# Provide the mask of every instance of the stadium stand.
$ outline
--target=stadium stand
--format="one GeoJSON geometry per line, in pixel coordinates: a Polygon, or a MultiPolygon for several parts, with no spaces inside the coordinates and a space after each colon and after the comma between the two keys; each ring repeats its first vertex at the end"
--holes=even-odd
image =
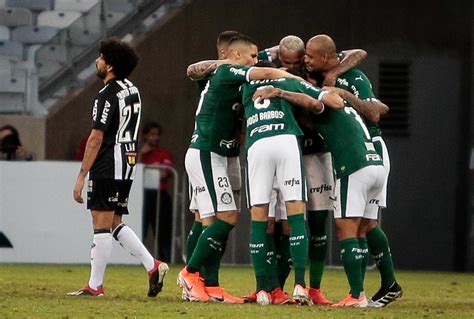
{"type": "Polygon", "coordinates": [[[46,43],[52,39],[58,32],[58,29],[54,27],[44,26],[22,26],[14,29],[11,36],[12,40],[20,42],[24,44],[35,44],[46,43]]]}
{"type": "Polygon", "coordinates": [[[30,9],[32,11],[39,11],[50,10],[52,9],[52,5],[54,0],[6,0],[5,2],[5,6],[7,7],[24,8],[30,9]]]}
{"type": "Polygon", "coordinates": [[[31,10],[24,8],[0,8],[0,24],[9,27],[15,27],[25,25],[32,25],[33,21],[33,15],[31,10]]]}
{"type": "Polygon", "coordinates": [[[54,10],[61,11],[75,11],[83,13],[87,12],[100,2],[98,1],[100,0],[56,0],[54,6],[54,10]]]}
{"type": "Polygon", "coordinates": [[[3,25],[0,25],[0,41],[6,41],[10,40],[10,31],[8,27],[3,25]]]}
{"type": "Polygon", "coordinates": [[[23,46],[20,42],[16,41],[10,41],[12,40],[8,41],[4,41],[0,42],[0,55],[16,57],[16,58],[23,59],[23,46]]]}
{"type": "Polygon", "coordinates": [[[69,26],[80,17],[81,17],[81,13],[76,11],[59,11],[54,10],[50,11],[43,11],[38,15],[38,19],[37,26],[47,26],[59,28],[59,29],[66,28],[69,26]]]}

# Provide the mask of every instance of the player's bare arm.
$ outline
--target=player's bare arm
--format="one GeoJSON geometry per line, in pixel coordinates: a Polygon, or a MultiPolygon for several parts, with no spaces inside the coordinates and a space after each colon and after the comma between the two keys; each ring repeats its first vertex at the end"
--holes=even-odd
{"type": "Polygon", "coordinates": [[[367,51],[360,49],[354,49],[350,50],[342,51],[344,57],[337,66],[326,73],[324,81],[322,86],[334,86],[337,79],[340,75],[357,66],[364,60],[365,60],[367,56],[367,51]]]}
{"type": "Polygon", "coordinates": [[[376,99],[364,100],[360,99],[350,92],[339,88],[333,87],[323,87],[323,89],[333,92],[337,93],[360,113],[364,118],[373,123],[378,123],[381,117],[385,116],[388,112],[389,108],[387,105],[376,99]]]}
{"type": "Polygon", "coordinates": [[[299,80],[303,80],[302,78],[292,74],[280,69],[263,67],[254,67],[256,68],[252,68],[249,75],[249,79],[252,80],[275,79],[280,78],[294,78],[299,80]]]}
{"type": "Polygon", "coordinates": [[[276,97],[282,98],[293,104],[300,106],[311,111],[315,113],[321,113],[324,109],[325,104],[333,108],[343,108],[343,101],[341,97],[336,94],[332,93],[327,93],[322,97],[322,101],[316,99],[304,93],[292,92],[284,90],[270,86],[262,88],[256,91],[253,97],[254,101],[258,101],[269,98],[276,97]]]}
{"type": "Polygon", "coordinates": [[[104,131],[96,129],[92,129],[87,142],[83,160],[80,171],[77,178],[76,183],[74,187],[73,194],[74,200],[79,203],[83,203],[84,201],[82,197],[82,190],[84,185],[84,181],[94,162],[100,149],[103,139],[104,131]]]}
{"type": "Polygon", "coordinates": [[[225,59],[226,60],[208,60],[202,61],[189,65],[187,69],[187,76],[191,79],[195,81],[201,80],[205,78],[211,73],[216,70],[218,66],[229,63],[229,60],[225,59]]]}

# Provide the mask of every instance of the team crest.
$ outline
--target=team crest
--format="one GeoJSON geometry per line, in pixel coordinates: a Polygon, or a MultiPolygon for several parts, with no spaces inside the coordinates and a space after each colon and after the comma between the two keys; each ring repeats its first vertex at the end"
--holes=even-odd
{"type": "Polygon", "coordinates": [[[226,204],[230,204],[232,201],[232,197],[230,193],[226,192],[225,192],[221,195],[221,199],[222,203],[226,204]]]}

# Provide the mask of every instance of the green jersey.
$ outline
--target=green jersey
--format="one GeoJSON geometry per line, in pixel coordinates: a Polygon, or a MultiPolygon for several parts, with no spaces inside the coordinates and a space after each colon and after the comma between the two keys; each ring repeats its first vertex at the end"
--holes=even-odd
{"type": "Polygon", "coordinates": [[[248,80],[248,76],[250,68],[245,66],[225,64],[218,67],[210,77],[201,93],[201,95],[196,113],[195,126],[191,141],[190,147],[202,150],[214,152],[225,157],[238,156],[239,152],[239,146],[236,134],[238,123],[238,113],[236,110],[241,101],[241,94],[239,90],[240,85],[248,80]]]}
{"type": "Polygon", "coordinates": [[[246,123],[246,139],[245,146],[247,149],[256,141],[260,139],[272,136],[287,134],[302,136],[303,132],[298,125],[294,116],[293,109],[293,105],[283,99],[277,97],[260,101],[253,101],[252,98],[255,92],[261,87],[270,86],[293,92],[311,93],[318,98],[324,95],[322,90],[315,88],[307,82],[291,78],[280,78],[272,80],[260,80],[252,81],[242,86],[242,94],[246,123]]]}
{"type": "Polygon", "coordinates": [[[257,57],[258,61],[267,61],[272,62],[272,59],[270,51],[268,49],[264,49],[266,50],[259,51],[257,57]]]}
{"type": "MultiPolygon", "coordinates": [[[[353,68],[343,74],[339,76],[336,82],[336,87],[340,88],[352,93],[357,97],[362,100],[366,100],[375,99],[375,96],[372,90],[372,86],[370,81],[365,74],[361,71],[357,69],[353,68]]],[[[366,120],[366,125],[372,137],[381,136],[381,131],[379,125],[366,120]]]]}

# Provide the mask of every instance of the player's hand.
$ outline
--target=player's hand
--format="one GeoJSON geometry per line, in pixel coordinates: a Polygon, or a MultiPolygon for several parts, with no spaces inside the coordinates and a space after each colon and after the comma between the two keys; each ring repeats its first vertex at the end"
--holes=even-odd
{"type": "Polygon", "coordinates": [[[263,103],[263,100],[278,96],[280,90],[279,89],[272,86],[264,86],[266,87],[261,87],[257,89],[252,98],[254,102],[259,103],[263,103]]]}
{"type": "Polygon", "coordinates": [[[85,201],[83,200],[82,196],[82,192],[84,184],[84,179],[83,179],[79,177],[78,178],[74,187],[73,193],[73,197],[75,201],[81,204],[85,201]]]}
{"type": "Polygon", "coordinates": [[[335,85],[337,78],[338,77],[334,74],[330,72],[329,71],[326,75],[322,84],[322,86],[331,86],[333,87],[335,85]]]}

